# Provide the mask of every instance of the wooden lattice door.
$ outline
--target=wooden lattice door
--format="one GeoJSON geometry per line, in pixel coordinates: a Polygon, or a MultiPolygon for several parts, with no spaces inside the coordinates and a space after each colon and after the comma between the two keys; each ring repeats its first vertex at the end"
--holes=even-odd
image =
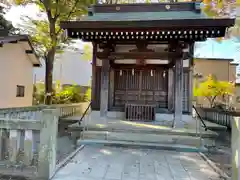
{"type": "Polygon", "coordinates": [[[114,102],[114,106],[119,107],[123,107],[127,103],[150,104],[154,104],[158,107],[163,108],[167,108],[167,72],[163,69],[158,69],[154,70],[148,69],[140,69],[134,68],[136,69],[121,69],[115,70],[115,79],[114,102]]]}

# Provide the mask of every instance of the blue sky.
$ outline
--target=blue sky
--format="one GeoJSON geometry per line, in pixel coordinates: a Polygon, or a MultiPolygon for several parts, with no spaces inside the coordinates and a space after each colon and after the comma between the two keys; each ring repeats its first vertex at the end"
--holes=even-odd
{"type": "Polygon", "coordinates": [[[206,40],[208,41],[202,42],[198,42],[197,46],[195,50],[195,55],[196,57],[209,58],[223,58],[234,59],[234,62],[239,62],[240,48],[240,42],[236,42],[238,41],[236,39],[232,39],[224,40],[220,42],[215,41],[217,40],[211,39],[206,40]]]}

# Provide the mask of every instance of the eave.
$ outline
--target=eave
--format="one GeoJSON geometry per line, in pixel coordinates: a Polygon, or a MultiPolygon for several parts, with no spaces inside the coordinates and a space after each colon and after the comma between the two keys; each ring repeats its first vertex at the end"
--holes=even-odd
{"type": "Polygon", "coordinates": [[[84,41],[110,40],[119,41],[119,40],[124,41],[122,40],[129,41],[143,40],[156,41],[166,41],[174,39],[186,40],[201,41],[205,40],[208,38],[224,37],[226,31],[226,27],[210,27],[193,28],[193,29],[180,27],[178,28],[173,28],[169,29],[165,28],[159,29],[141,29],[129,30],[129,29],[107,30],[97,31],[99,30],[93,31],[82,31],[78,29],[68,29],[66,34],[70,37],[75,39],[78,38],[82,39],[84,41]]]}
{"type": "Polygon", "coordinates": [[[5,45],[3,44],[10,43],[14,44],[18,43],[22,44],[24,46],[25,52],[29,58],[29,59],[32,63],[34,67],[40,67],[41,65],[41,63],[38,56],[35,51],[32,45],[32,43],[29,37],[30,36],[24,35],[13,35],[11,36],[5,36],[0,38],[0,47],[2,47],[5,45]]]}
{"type": "Polygon", "coordinates": [[[74,38],[79,38],[85,41],[103,41],[107,40],[116,41],[132,41],[141,40],[156,41],[160,42],[167,41],[174,39],[180,40],[203,41],[209,38],[213,38],[224,37],[227,28],[233,26],[235,22],[235,19],[229,18],[221,18],[209,17],[202,13],[199,2],[183,2],[179,3],[157,3],[153,4],[149,3],[137,4],[129,4],[99,5],[95,5],[90,8],[87,16],[82,17],[79,21],[64,21],[59,24],[65,30],[68,37],[74,38]]]}
{"type": "Polygon", "coordinates": [[[218,18],[220,19],[196,19],[184,19],[180,19],[174,20],[176,19],[158,20],[145,20],[141,21],[137,20],[133,21],[83,21],[62,21],[60,24],[61,28],[66,29],[77,29],[80,31],[107,31],[117,29],[129,29],[134,30],[138,29],[145,30],[150,28],[153,29],[172,29],[187,28],[191,29],[198,28],[196,29],[202,28],[204,29],[210,27],[230,27],[234,25],[235,21],[235,19],[231,19],[227,18],[222,19],[218,18]]]}
{"type": "Polygon", "coordinates": [[[224,37],[226,32],[227,28],[234,25],[234,19],[205,19],[199,20],[187,19],[182,20],[167,20],[132,22],[120,22],[114,21],[106,22],[96,22],[70,21],[61,23],[61,27],[67,31],[67,36],[76,39],[80,38],[84,41],[111,40],[137,40],[141,39],[155,41],[167,41],[173,39],[185,40],[202,41],[206,40],[208,38],[213,38],[224,37]]]}

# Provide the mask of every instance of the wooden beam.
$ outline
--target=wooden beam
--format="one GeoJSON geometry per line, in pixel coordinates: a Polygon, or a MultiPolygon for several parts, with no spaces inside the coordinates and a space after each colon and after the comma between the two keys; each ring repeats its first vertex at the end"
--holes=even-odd
{"type": "Polygon", "coordinates": [[[112,63],[111,66],[112,68],[117,69],[134,69],[132,68],[137,69],[153,69],[151,70],[160,69],[167,69],[169,68],[169,64],[148,64],[144,65],[128,64],[118,64],[112,63]]]}
{"type": "Polygon", "coordinates": [[[97,58],[101,59],[105,59],[107,58],[116,60],[121,59],[161,59],[165,60],[172,59],[178,59],[182,57],[183,56],[187,58],[185,59],[189,58],[189,53],[185,54],[181,52],[112,52],[108,53],[102,52],[97,52],[97,58]]]}

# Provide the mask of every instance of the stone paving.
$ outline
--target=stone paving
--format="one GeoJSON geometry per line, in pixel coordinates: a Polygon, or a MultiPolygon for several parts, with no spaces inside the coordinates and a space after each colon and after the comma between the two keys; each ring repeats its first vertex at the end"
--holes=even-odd
{"type": "Polygon", "coordinates": [[[202,158],[198,153],[192,153],[168,151],[144,149],[134,149],[128,148],[99,146],[95,145],[96,146],[86,146],[64,167],[57,172],[53,179],[54,180],[220,180],[220,178],[202,158]]]}

